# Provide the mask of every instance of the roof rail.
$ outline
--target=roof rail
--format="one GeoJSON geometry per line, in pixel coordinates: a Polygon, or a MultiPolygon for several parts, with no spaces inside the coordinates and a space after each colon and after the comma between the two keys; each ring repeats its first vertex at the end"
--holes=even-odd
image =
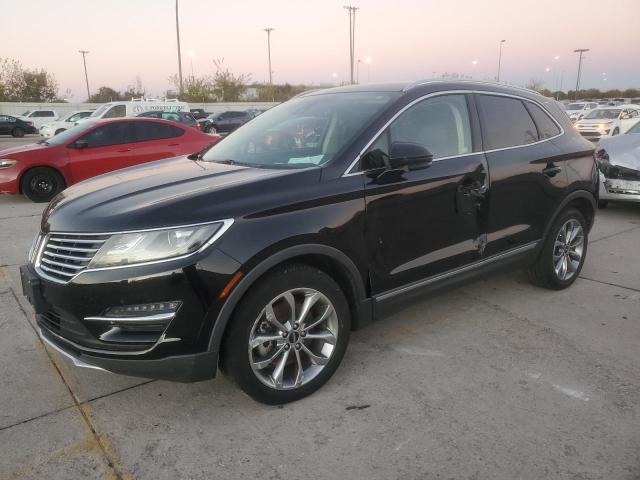
{"type": "Polygon", "coordinates": [[[165,97],[164,99],[152,98],[139,97],[139,98],[132,97],[131,100],[133,102],[160,102],[175,103],[180,101],[179,99],[175,98],[167,98],[165,97]]]}
{"type": "Polygon", "coordinates": [[[506,84],[493,81],[486,81],[463,79],[448,79],[445,78],[441,79],[426,79],[417,81],[407,85],[404,89],[405,92],[415,87],[427,84],[434,83],[445,83],[449,82],[458,83],[466,83],[480,85],[484,85],[497,86],[515,89],[532,93],[539,94],[539,92],[523,87],[506,84]]]}

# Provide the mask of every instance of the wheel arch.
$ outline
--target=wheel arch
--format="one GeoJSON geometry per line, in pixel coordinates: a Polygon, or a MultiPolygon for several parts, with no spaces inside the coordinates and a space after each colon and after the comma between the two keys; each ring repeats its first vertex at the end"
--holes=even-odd
{"type": "Polygon", "coordinates": [[[583,215],[587,223],[588,230],[590,231],[593,226],[597,209],[596,197],[590,192],[586,190],[577,190],[570,193],[560,204],[556,209],[554,213],[548,221],[544,233],[544,238],[546,239],[553,224],[560,213],[570,207],[576,207],[583,215]]]}
{"type": "Polygon", "coordinates": [[[316,244],[307,244],[290,247],[273,254],[259,263],[243,276],[231,293],[218,314],[213,326],[208,347],[208,351],[219,352],[225,331],[239,303],[252,285],[270,271],[284,264],[291,263],[303,263],[320,269],[332,277],[342,289],[349,305],[352,322],[352,329],[356,329],[361,325],[370,321],[372,313],[371,299],[367,297],[366,286],[355,263],[345,254],[339,250],[326,245],[316,244]]]}

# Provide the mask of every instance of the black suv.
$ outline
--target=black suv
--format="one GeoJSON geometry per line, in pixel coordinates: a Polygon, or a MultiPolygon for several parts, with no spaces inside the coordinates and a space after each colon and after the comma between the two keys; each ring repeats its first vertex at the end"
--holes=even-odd
{"type": "Polygon", "coordinates": [[[253,118],[253,117],[249,111],[226,111],[224,112],[211,114],[205,119],[199,120],[202,131],[209,133],[227,134],[235,130],[253,118]]]}
{"type": "Polygon", "coordinates": [[[587,238],[596,212],[597,176],[592,144],[578,135],[560,105],[531,91],[487,83],[430,81],[421,83],[354,86],[306,93],[266,112],[204,152],[141,165],[80,183],[62,192],[47,207],[27,265],[21,267],[24,292],[34,306],[43,339],[80,365],[138,376],[188,381],[213,378],[218,366],[254,398],[267,403],[281,403],[307,396],[330,378],[343,358],[351,332],[403,305],[409,299],[504,266],[527,268],[533,283],[556,290],[570,286],[578,276],[586,256],[587,238]]]}

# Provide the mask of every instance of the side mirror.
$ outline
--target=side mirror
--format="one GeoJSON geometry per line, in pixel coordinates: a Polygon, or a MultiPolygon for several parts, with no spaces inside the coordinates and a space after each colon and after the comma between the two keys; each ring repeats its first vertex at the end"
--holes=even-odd
{"type": "Polygon", "coordinates": [[[69,145],[70,148],[79,149],[83,149],[88,147],[89,145],[87,141],[83,140],[77,140],[69,145]]]}
{"type": "Polygon", "coordinates": [[[389,162],[392,169],[399,168],[406,166],[410,168],[413,167],[427,166],[433,161],[433,154],[427,149],[420,144],[405,142],[392,142],[390,149],[389,162]]]}

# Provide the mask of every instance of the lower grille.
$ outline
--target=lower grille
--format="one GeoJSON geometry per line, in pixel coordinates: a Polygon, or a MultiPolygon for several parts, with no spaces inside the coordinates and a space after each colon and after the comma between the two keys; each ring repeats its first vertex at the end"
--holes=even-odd
{"type": "Polygon", "coordinates": [[[44,276],[60,283],[65,283],[85,269],[86,269],[98,250],[111,235],[49,233],[45,238],[45,244],[36,260],[36,268],[44,276]]]}

